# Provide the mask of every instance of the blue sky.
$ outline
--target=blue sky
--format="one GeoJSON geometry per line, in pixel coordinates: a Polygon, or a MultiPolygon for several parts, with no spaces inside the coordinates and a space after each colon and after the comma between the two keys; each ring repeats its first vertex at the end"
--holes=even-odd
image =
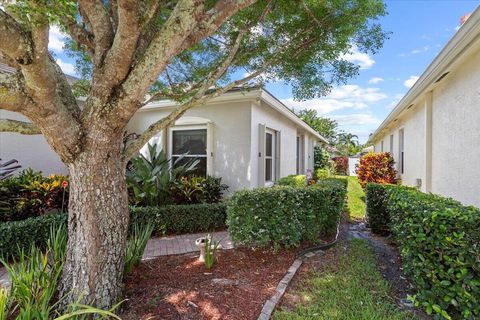
{"type": "MultiPolygon", "coordinates": [[[[383,48],[375,55],[368,55],[354,51],[349,57],[353,62],[360,64],[361,68],[359,76],[349,81],[346,85],[334,88],[329,96],[323,98],[304,101],[293,101],[290,87],[279,82],[267,84],[267,89],[290,107],[296,109],[310,108],[318,110],[319,114],[338,120],[341,129],[358,135],[361,142],[365,142],[369,134],[374,131],[381,122],[438,53],[458,29],[460,17],[473,11],[479,5],[480,1],[422,1],[418,0],[406,1],[386,1],[388,15],[381,18],[380,22],[385,30],[391,32],[390,37],[385,43],[383,48]]],[[[56,55],[58,63],[66,73],[75,75],[73,64],[62,52],[62,36],[56,28],[52,28],[49,47],[56,55]]]]}

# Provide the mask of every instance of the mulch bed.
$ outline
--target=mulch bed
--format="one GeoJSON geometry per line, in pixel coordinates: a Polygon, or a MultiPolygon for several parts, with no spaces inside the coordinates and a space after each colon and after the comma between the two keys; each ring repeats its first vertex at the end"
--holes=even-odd
{"type": "Polygon", "coordinates": [[[191,254],[160,257],[156,259],[144,262],[129,275],[126,282],[125,298],[128,299],[120,317],[127,320],[150,319],[257,319],[265,301],[271,297],[277,285],[295,259],[296,250],[283,250],[276,252],[268,249],[261,249],[235,248],[237,249],[219,251],[218,261],[211,270],[207,270],[202,263],[198,262],[198,254],[191,254]]]}

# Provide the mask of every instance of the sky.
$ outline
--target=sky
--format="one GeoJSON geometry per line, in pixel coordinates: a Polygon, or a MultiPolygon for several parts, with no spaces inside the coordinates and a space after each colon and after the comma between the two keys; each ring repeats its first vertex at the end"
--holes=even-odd
{"type": "MultiPolygon", "coordinates": [[[[472,12],[480,4],[480,0],[458,1],[435,0],[425,1],[415,0],[407,1],[386,1],[388,15],[380,18],[379,22],[385,31],[390,32],[389,38],[385,42],[383,47],[376,55],[366,54],[355,51],[348,56],[349,60],[360,65],[360,75],[349,80],[347,84],[334,88],[328,96],[304,101],[293,101],[291,88],[280,81],[267,84],[266,88],[289,107],[296,110],[308,108],[317,110],[318,114],[337,120],[340,129],[357,135],[361,143],[366,142],[369,134],[373,132],[413,84],[458,29],[461,16],[472,12]]],[[[75,75],[73,62],[63,52],[63,36],[54,26],[50,32],[50,49],[56,54],[57,62],[65,73],[75,75]]]]}

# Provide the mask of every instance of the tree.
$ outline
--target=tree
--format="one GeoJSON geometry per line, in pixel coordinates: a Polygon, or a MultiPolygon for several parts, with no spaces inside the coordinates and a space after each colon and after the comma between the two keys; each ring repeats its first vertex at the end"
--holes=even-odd
{"type": "Polygon", "coordinates": [[[337,146],[342,153],[348,156],[348,155],[352,155],[358,153],[361,146],[358,141],[358,136],[350,133],[349,133],[342,132],[338,134],[337,139],[337,146]]]}
{"type": "Polygon", "coordinates": [[[297,112],[296,113],[298,117],[299,117],[311,127],[331,143],[334,143],[336,138],[337,134],[338,123],[334,120],[326,117],[319,116],[316,110],[310,109],[304,109],[297,112]]]}
{"type": "Polygon", "coordinates": [[[354,45],[363,52],[374,52],[382,46],[385,35],[374,19],[384,14],[384,4],[379,0],[322,1],[306,0],[187,0],[161,1],[106,0],[19,0],[5,2],[0,12],[0,50],[9,65],[17,71],[12,74],[0,74],[0,108],[20,113],[31,119],[31,124],[4,119],[0,123],[0,131],[11,131],[27,134],[41,133],[70,170],[70,197],[68,215],[68,244],[60,291],[66,302],[84,300],[103,308],[111,306],[121,298],[124,256],[129,219],[125,171],[126,163],[156,133],[168,127],[188,110],[236,87],[246,88],[279,78],[290,84],[297,100],[325,95],[333,85],[340,84],[358,73],[358,67],[344,58],[354,45]],[[60,68],[48,50],[49,27],[56,24],[71,37],[69,48],[85,78],[81,86],[85,100],[80,105],[60,68]],[[138,109],[154,99],[173,99],[180,105],[167,116],[151,126],[125,148],[122,144],[126,125],[138,109]]]}

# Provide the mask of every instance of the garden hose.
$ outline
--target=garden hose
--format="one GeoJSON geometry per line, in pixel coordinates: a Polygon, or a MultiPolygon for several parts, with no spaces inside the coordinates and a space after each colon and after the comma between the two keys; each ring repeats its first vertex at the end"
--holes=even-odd
{"type": "Polygon", "coordinates": [[[331,242],[324,244],[316,246],[311,247],[304,249],[298,253],[297,254],[297,258],[301,258],[305,256],[308,253],[320,250],[327,250],[334,246],[338,240],[338,238],[340,230],[341,218],[341,214],[340,216],[337,225],[337,229],[335,238],[331,242]]]}

